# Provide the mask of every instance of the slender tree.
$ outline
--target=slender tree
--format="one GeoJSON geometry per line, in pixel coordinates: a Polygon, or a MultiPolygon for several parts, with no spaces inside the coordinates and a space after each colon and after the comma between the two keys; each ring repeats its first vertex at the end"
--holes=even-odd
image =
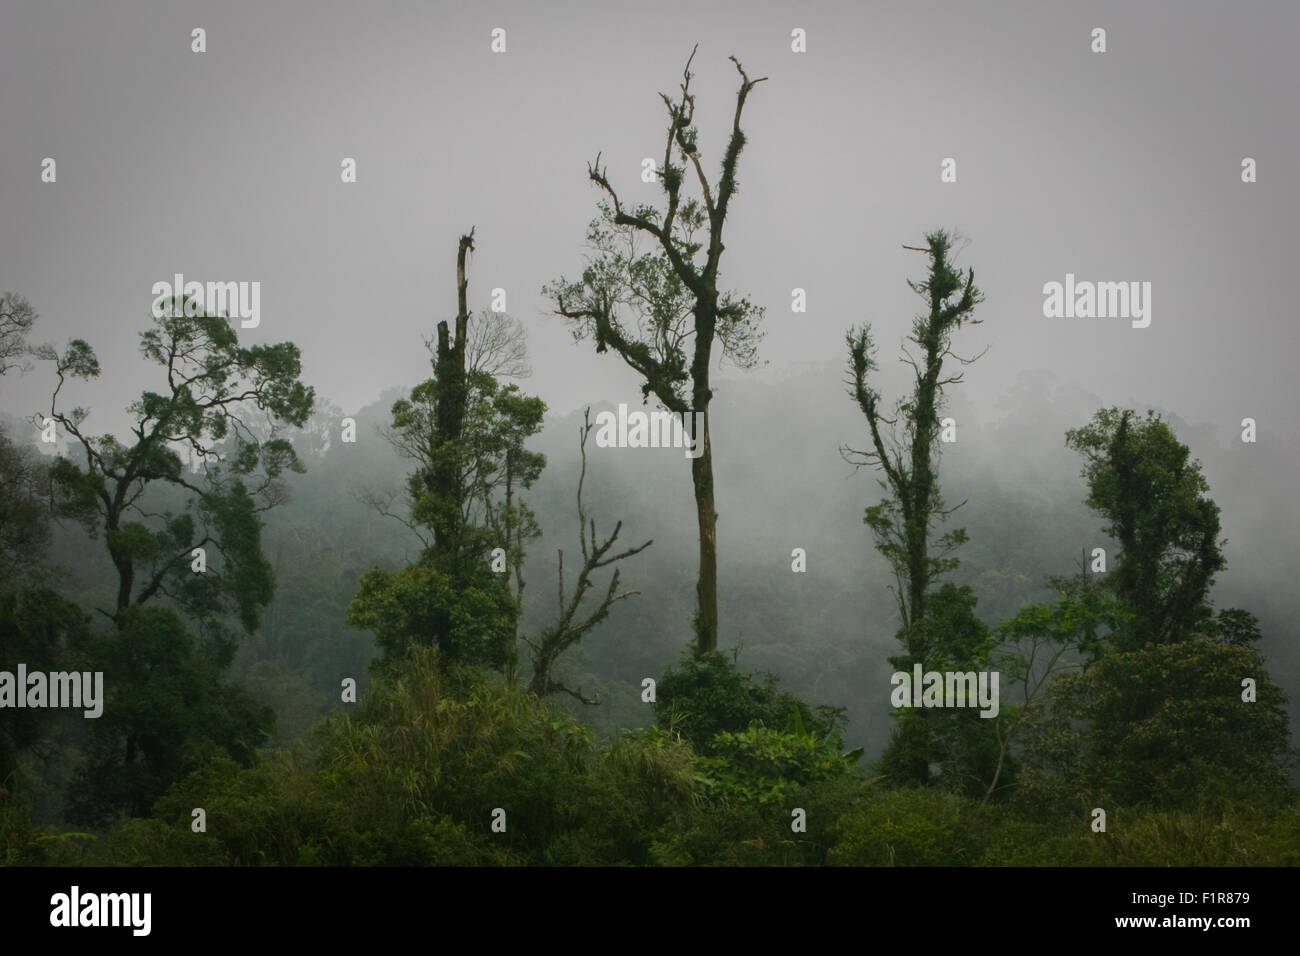
{"type": "Polygon", "coordinates": [[[431,448],[436,450],[425,476],[429,497],[435,504],[430,513],[433,534],[433,565],[443,571],[450,569],[458,557],[459,545],[458,534],[463,525],[463,500],[465,496],[460,480],[460,446],[469,399],[469,391],[466,379],[466,357],[469,316],[467,300],[466,257],[473,248],[473,229],[460,238],[457,257],[457,286],[458,306],[453,334],[446,319],[438,323],[434,365],[436,396],[434,403],[434,428],[431,438],[431,448]]]}
{"type": "MultiPolygon", "coordinates": [[[[888,560],[895,576],[894,592],[902,624],[898,633],[905,653],[889,661],[906,672],[916,663],[960,668],[985,658],[992,642],[987,627],[974,615],[975,595],[967,588],[945,587],[932,591],[936,579],[959,564],[950,554],[967,539],[963,528],[940,536],[937,555],[931,547],[932,527],[950,514],[941,497],[938,469],[944,386],[961,382],[963,374],[944,375],[945,361],[950,358],[964,366],[976,360],[958,357],[950,348],[953,334],[965,322],[978,323],[972,312],[982,298],[970,270],[965,276],[950,264],[950,237],[942,230],[928,234],[926,251],[931,258],[928,278],[908,285],[927,302],[928,312],[916,317],[909,342],[920,352],[914,357],[903,347],[903,359],[915,372],[912,394],[896,403],[893,417],[887,417],[870,376],[877,368],[869,323],[847,333],[852,395],[867,420],[871,442],[870,450],[841,449],[845,459],[855,464],[877,467],[882,473],[883,500],[867,508],[864,521],[873,531],[879,552],[888,560]]],[[[892,741],[881,762],[890,776],[924,782],[931,781],[934,766],[950,778],[954,767],[968,762],[960,754],[954,762],[951,740],[977,728],[953,724],[949,717],[926,710],[899,711],[892,741]]],[[[969,778],[969,768],[958,772],[969,778]]]]}
{"type": "Polygon", "coordinates": [[[878,550],[888,559],[895,576],[895,595],[902,624],[909,655],[920,661],[924,656],[917,627],[925,615],[927,596],[935,579],[958,564],[949,554],[967,539],[963,528],[939,537],[940,553],[932,554],[931,535],[934,524],[950,515],[941,497],[938,471],[941,410],[944,386],[962,382],[962,373],[944,376],[945,361],[951,359],[965,366],[979,358],[964,359],[951,351],[952,334],[965,323],[980,324],[972,312],[983,297],[974,284],[973,269],[964,278],[949,262],[950,238],[943,230],[927,235],[930,264],[928,279],[908,285],[929,304],[928,314],[917,316],[909,341],[920,351],[915,358],[904,349],[903,359],[915,371],[912,395],[898,402],[892,419],[882,411],[880,394],[871,383],[871,375],[877,368],[869,323],[849,332],[847,342],[850,356],[851,394],[868,422],[871,444],[869,451],[841,450],[848,461],[881,469],[885,499],[866,510],[865,522],[876,536],[878,550]]]}
{"type": "Polygon", "coordinates": [[[566,596],[564,576],[564,551],[558,551],[558,613],[556,621],[535,640],[526,637],[525,641],[531,649],[534,671],[531,686],[532,691],[542,696],[555,692],[564,692],[587,704],[596,704],[600,700],[585,698],[580,687],[573,690],[553,677],[553,668],[559,657],[589,633],[606,618],[613,604],[639,593],[635,591],[619,591],[620,569],[615,568],[603,597],[592,608],[583,607],[587,592],[595,586],[591,579],[593,572],[639,553],[652,545],[650,541],[614,554],[610,554],[622,528],[622,522],[618,520],[609,536],[602,541],[597,539],[595,519],[589,518],[583,502],[583,489],[587,469],[586,442],[592,427],[588,408],[584,413],[584,426],[580,431],[581,466],[577,489],[577,507],[580,547],[582,561],[572,593],[566,596]]]}
{"type": "Polygon", "coordinates": [[[589,179],[605,194],[587,238],[596,255],[577,282],[560,279],[542,290],[554,301],[556,314],[576,322],[575,338],[593,337],[598,354],[613,348],[643,379],[642,396],[654,395],[671,413],[696,413],[703,423],[698,435],[695,416],[690,417],[692,438],[700,452],[691,465],[699,538],[699,570],[697,582],[696,652],[704,655],[716,649],[718,638],[717,577],[717,525],[711,438],[708,411],[713,394],[710,378],[714,349],[743,369],[757,365],[758,324],[764,312],[745,297],[719,289],[724,223],[737,189],[737,166],[746,138],[740,127],[743,108],[751,90],[766,77],[751,80],[735,57],[731,58],[741,78],[730,135],[716,185],[706,177],[698,146],[694,94],[690,91],[692,51],[677,98],[661,93],[669,117],[659,181],[667,203],[662,210],[649,205],[624,206],[598,156],[588,168],[589,179]],[[687,197],[688,168],[693,171],[700,198],[687,197]],[[642,252],[637,239],[648,239],[657,252],[642,252]]]}

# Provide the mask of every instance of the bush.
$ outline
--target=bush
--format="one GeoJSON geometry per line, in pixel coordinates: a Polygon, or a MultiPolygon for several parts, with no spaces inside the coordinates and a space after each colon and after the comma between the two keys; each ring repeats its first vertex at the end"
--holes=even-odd
{"type": "Polygon", "coordinates": [[[982,855],[981,835],[989,823],[975,802],[938,790],[914,788],[879,792],[871,795],[865,805],[846,814],[837,824],[838,842],[830,850],[828,858],[833,865],[862,866],[948,866],[969,865],[979,861],[982,855]]]}
{"type": "Polygon", "coordinates": [[[732,662],[717,651],[698,657],[689,651],[679,666],[666,672],[657,685],[655,712],[658,724],[679,734],[690,742],[698,753],[712,753],[718,733],[742,733],[755,723],[771,729],[795,729],[795,724],[818,737],[831,737],[838,743],[845,719],[843,709],[823,706],[813,707],[777,687],[777,679],[771,674],[754,675],[740,672],[732,662]]]}

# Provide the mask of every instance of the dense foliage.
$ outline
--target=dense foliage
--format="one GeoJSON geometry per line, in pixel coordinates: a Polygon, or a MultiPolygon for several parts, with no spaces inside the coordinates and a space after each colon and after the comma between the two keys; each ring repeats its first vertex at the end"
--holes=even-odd
{"type": "MultiPolygon", "coordinates": [[[[548,446],[541,402],[474,370],[459,448],[430,442],[440,394],[435,379],[355,416],[361,429],[388,426],[406,460],[380,441],[359,449],[336,443],[340,414],[322,405],[305,419],[294,351],[245,353],[213,324],[172,329],[278,380],[291,431],[225,443],[183,395],[145,397],[140,413],[183,417],[214,462],[206,484],[186,472],[162,438],[86,438],[51,466],[8,436],[0,445],[0,669],[103,671],[106,691],[102,718],[46,709],[7,710],[0,725],[0,862],[11,865],[1298,865],[1300,826],[1285,688],[1290,677],[1263,648],[1285,623],[1267,603],[1261,614],[1214,605],[1228,559],[1208,481],[1166,418],[1104,408],[1066,440],[1084,459],[1084,488],[1049,474],[1017,492],[965,461],[963,557],[927,588],[903,628],[883,594],[893,563],[862,540],[860,484],[827,493],[792,531],[779,509],[766,528],[737,528],[733,577],[724,575],[719,619],[738,636],[727,654],[691,642],[693,521],[658,460],[595,456],[587,492],[669,544],[626,562],[640,600],[605,608],[542,685],[596,687],[599,708],[539,692],[512,651],[517,634],[544,634],[556,599],[546,562],[522,543],[572,523],[575,476],[570,424],[548,446]],[[915,663],[937,670],[1000,672],[1001,708],[988,719],[973,709],[890,709],[888,671],[915,663]],[[439,455],[455,454],[464,483],[455,553],[435,559],[420,532],[447,524],[427,479],[439,455]],[[178,554],[201,530],[227,546],[219,578],[198,587],[178,554]],[[791,573],[785,541],[815,542],[816,575],[791,573]],[[408,491],[407,521],[374,507],[394,485],[408,491]],[[283,473],[298,472],[262,509],[254,491],[278,487],[283,473]],[[1110,551],[1104,573],[1085,560],[1093,545],[1110,551]],[[509,555],[511,574],[492,569],[496,547],[509,555]],[[1085,564],[1065,573],[1081,545],[1085,564]]],[[[1010,468],[1026,433],[1005,440],[984,432],[998,466],[1010,468]]],[[[93,353],[78,346],[55,358],[62,370],[92,372],[93,353]]],[[[771,492],[740,479],[735,499],[749,506],[771,492]]],[[[791,435],[792,454],[767,460],[777,476],[804,452],[791,435]]],[[[737,428],[766,413],[758,401],[738,411],[737,428]]]]}

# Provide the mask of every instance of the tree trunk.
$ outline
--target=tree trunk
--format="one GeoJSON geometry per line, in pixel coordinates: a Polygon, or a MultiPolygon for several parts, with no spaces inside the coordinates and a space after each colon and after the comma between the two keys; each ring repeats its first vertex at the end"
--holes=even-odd
{"type": "Polygon", "coordinates": [[[703,440],[703,453],[692,461],[692,477],[697,509],[699,548],[699,572],[697,582],[698,616],[697,631],[697,654],[702,655],[715,651],[718,643],[717,553],[716,519],[712,454],[708,418],[705,412],[703,423],[703,436],[695,436],[697,441],[703,440]]]}
{"type": "MultiPolygon", "coordinates": [[[[128,553],[120,547],[110,543],[108,548],[111,560],[119,578],[115,618],[120,628],[122,613],[130,606],[134,579],[134,562],[128,553]]],[[[110,536],[119,530],[119,519],[115,513],[110,512],[105,521],[106,532],[110,536]]]]}
{"type": "MultiPolygon", "coordinates": [[[[468,320],[466,254],[473,249],[473,228],[470,233],[460,237],[457,260],[458,311],[453,336],[446,320],[439,322],[435,364],[437,395],[433,448],[435,464],[429,477],[431,488],[438,499],[434,520],[433,566],[444,574],[453,575],[460,556],[462,490],[460,484],[460,447],[468,401],[466,371],[466,348],[468,320]]],[[[449,615],[437,614],[432,624],[435,642],[443,652],[447,652],[451,628],[449,615]]]]}

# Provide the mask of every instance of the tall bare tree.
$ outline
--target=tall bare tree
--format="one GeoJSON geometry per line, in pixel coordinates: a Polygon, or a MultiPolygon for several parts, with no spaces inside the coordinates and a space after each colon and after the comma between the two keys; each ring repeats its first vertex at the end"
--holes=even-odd
{"type": "Polygon", "coordinates": [[[597,158],[588,168],[589,178],[604,194],[598,205],[602,215],[591,224],[587,240],[595,253],[579,281],[558,280],[542,290],[554,301],[556,313],[576,322],[575,338],[593,337],[599,354],[613,348],[643,379],[642,396],[654,395],[670,412],[690,416],[691,436],[699,453],[691,464],[699,537],[699,571],[697,583],[696,650],[700,655],[716,650],[718,640],[716,511],[711,439],[708,412],[713,393],[709,379],[715,344],[721,346],[721,355],[743,369],[757,365],[758,324],[764,312],[743,296],[719,290],[724,224],[737,188],[737,162],[747,139],[739,123],[748,94],[766,77],[751,80],[735,57],[731,58],[741,78],[731,129],[716,185],[706,176],[698,147],[694,94],[690,91],[692,52],[677,97],[660,94],[669,116],[659,180],[667,203],[663,209],[641,204],[625,206],[597,158]],[[689,170],[693,170],[699,198],[684,195],[689,170]],[[642,252],[637,240],[647,240],[656,251],[642,252]]]}

